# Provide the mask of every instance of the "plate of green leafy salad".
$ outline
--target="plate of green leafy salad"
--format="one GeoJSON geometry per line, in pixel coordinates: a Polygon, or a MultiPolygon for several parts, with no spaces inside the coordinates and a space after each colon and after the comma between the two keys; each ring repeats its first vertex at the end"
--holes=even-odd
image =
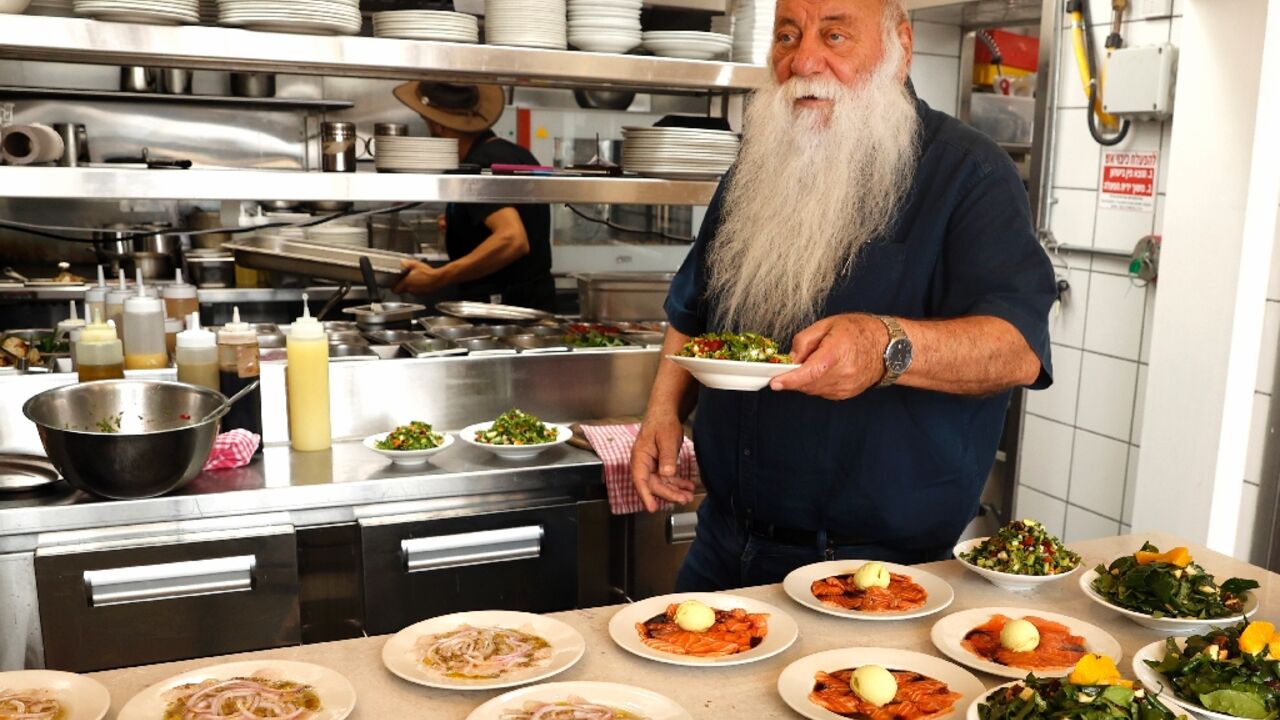
{"type": "Polygon", "coordinates": [[[389,432],[370,435],[363,440],[365,447],[391,460],[393,464],[406,466],[423,464],[432,456],[449,448],[453,442],[453,435],[436,432],[430,424],[420,421],[412,421],[408,424],[399,426],[389,432]]]}
{"type": "Polygon", "coordinates": [[[775,341],[759,334],[747,332],[743,333],[710,333],[691,338],[676,355],[667,355],[666,358],[686,369],[704,386],[714,389],[744,391],[757,391],[763,389],[772,378],[798,368],[787,354],[783,353],[775,341]]]}
{"type": "MultiPolygon", "coordinates": [[[[1104,677],[1092,671],[1083,674],[1078,666],[1066,679],[1040,678],[1032,674],[1021,680],[999,686],[970,704],[966,720],[1177,720],[1187,715],[1175,712],[1163,702],[1163,698],[1147,687],[1121,679],[1117,671],[1104,677]]],[[[1114,671],[1114,665],[1109,659],[1087,656],[1081,663],[1089,662],[1114,671]]]]}
{"type": "Polygon", "coordinates": [[[1154,642],[1138,651],[1133,660],[1134,675],[1150,687],[1164,687],[1167,700],[1200,715],[1217,720],[1244,718],[1251,720],[1268,720],[1280,716],[1280,636],[1272,623],[1243,621],[1202,634],[1154,642]]]}
{"type": "Polygon", "coordinates": [[[989,537],[967,540],[956,545],[952,553],[969,570],[985,578],[1002,589],[1017,591],[1032,590],[1046,583],[1066,577],[1080,566],[1080,556],[1064,546],[1060,540],[1048,532],[1041,523],[1030,519],[1012,521],[989,537]]]}
{"type": "Polygon", "coordinates": [[[1149,628],[1169,634],[1208,632],[1213,626],[1254,614],[1259,606],[1255,595],[1249,591],[1259,587],[1256,581],[1244,578],[1231,578],[1219,584],[1211,574],[1194,562],[1187,548],[1178,547],[1165,552],[1146,542],[1139,552],[1117,558],[1108,565],[1101,565],[1081,575],[1080,586],[1090,599],[1149,628]]]}
{"type": "Polygon", "coordinates": [[[464,442],[484,449],[505,459],[528,459],[550,448],[566,443],[573,436],[569,426],[552,423],[545,423],[535,416],[518,409],[511,409],[493,421],[474,424],[463,429],[460,434],[464,442]]]}

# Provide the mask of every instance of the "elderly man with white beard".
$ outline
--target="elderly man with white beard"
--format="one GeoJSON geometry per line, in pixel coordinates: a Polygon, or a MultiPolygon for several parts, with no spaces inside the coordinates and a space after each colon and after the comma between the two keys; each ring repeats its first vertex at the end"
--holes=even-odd
{"type": "Polygon", "coordinates": [[[678,590],[711,590],[776,582],[798,566],[825,559],[863,558],[912,563],[944,558],[975,513],[994,458],[1011,392],[1016,387],[1046,388],[1051,382],[1047,315],[1056,294],[1051,265],[1035,239],[1027,197],[1012,162],[991,140],[917,99],[908,78],[914,36],[899,0],[778,0],[771,64],[775,82],[753,94],[746,111],[741,156],[715,195],[698,238],[673,283],[666,305],[670,326],[662,354],[676,354],[690,337],[707,332],[760,332],[789,345],[797,367],[757,394],[707,389],[671,361],[661,361],[632,458],[632,480],[650,512],[663,500],[689,502],[695,487],[675,474],[683,422],[695,408],[694,441],[707,497],[699,509],[696,537],[677,579],[678,590]]]}

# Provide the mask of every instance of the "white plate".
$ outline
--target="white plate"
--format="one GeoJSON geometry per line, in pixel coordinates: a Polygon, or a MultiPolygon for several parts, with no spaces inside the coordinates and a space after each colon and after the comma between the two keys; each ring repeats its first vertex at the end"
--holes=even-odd
{"type": "Polygon", "coordinates": [[[626,711],[647,720],[692,720],[692,716],[671,699],[653,691],[617,683],[577,681],[543,684],[512,691],[484,703],[467,716],[467,720],[502,720],[505,709],[520,709],[525,701],[558,702],[572,696],[581,697],[586,700],[626,711]]]}
{"type": "MultiPolygon", "coordinates": [[[[1239,620],[1239,616],[1211,619],[1179,618],[1155,618],[1150,615],[1136,612],[1113,605],[1092,588],[1092,582],[1098,575],[1096,570],[1091,569],[1081,574],[1079,583],[1081,588],[1090,599],[1114,612],[1127,617],[1142,626],[1170,635],[1187,635],[1202,634],[1212,628],[1232,624],[1239,620]]],[[[1247,619],[1258,611],[1258,602],[1256,593],[1250,591],[1245,601],[1243,616],[1247,619]]]]}
{"type": "Polygon", "coordinates": [[[968,540],[957,544],[953,549],[953,556],[967,569],[985,578],[998,587],[1009,591],[1020,592],[1033,590],[1050,583],[1068,577],[1080,569],[1080,565],[1068,572],[1045,576],[1028,576],[1002,572],[979,567],[968,561],[961,559],[961,554],[971,551],[989,538],[984,537],[968,540]]]}
{"type": "Polygon", "coordinates": [[[567,670],[579,661],[585,652],[586,642],[578,631],[561,621],[544,615],[510,611],[471,611],[451,614],[428,619],[407,627],[389,638],[383,647],[382,658],[384,665],[394,674],[412,683],[441,689],[488,690],[518,686],[545,679],[567,670]],[[546,640],[553,648],[548,664],[518,670],[493,679],[465,679],[448,677],[425,666],[416,650],[416,643],[422,636],[449,632],[464,624],[476,627],[497,627],[530,632],[546,640]]]}
{"type": "Polygon", "coordinates": [[[731,666],[751,663],[777,655],[791,646],[798,637],[798,627],[793,619],[783,611],[769,604],[745,597],[721,593],[678,593],[650,598],[625,606],[613,615],[609,623],[609,634],[621,648],[641,657],[667,664],[698,667],[707,666],[731,666]],[[696,657],[658,651],[643,643],[635,626],[664,613],[669,605],[678,604],[687,600],[697,600],[717,610],[743,609],[752,614],[768,613],[768,631],[759,645],[745,652],[723,657],[696,657]]]}
{"type": "Polygon", "coordinates": [[[967,709],[965,720],[981,720],[978,708],[979,705],[987,701],[987,699],[997,692],[1021,683],[1014,681],[995,687],[972,700],[967,709]]]}
{"type": "MultiPolygon", "coordinates": [[[[972,653],[961,645],[965,636],[976,627],[986,624],[994,615],[1001,614],[1013,619],[1023,618],[1029,615],[1067,626],[1071,634],[1083,637],[1085,646],[1089,653],[1110,657],[1118,663],[1124,654],[1121,645],[1114,637],[1099,627],[1065,615],[1035,609],[1004,607],[990,607],[973,609],[953,613],[936,622],[931,631],[931,638],[935,646],[944,654],[956,661],[974,669],[994,675],[1016,679],[1024,679],[1031,670],[1021,669],[992,662],[972,653]]],[[[1038,677],[1065,677],[1074,668],[1066,668],[1059,670],[1034,670],[1038,677]]]]}
{"type": "Polygon", "coordinates": [[[63,705],[66,712],[63,720],[102,720],[110,709],[111,701],[109,692],[101,683],[88,677],[74,673],[50,670],[20,670],[0,673],[0,688],[12,690],[46,690],[63,705]]]}
{"type": "MultiPolygon", "coordinates": [[[[379,449],[376,444],[383,440],[390,432],[384,432],[368,436],[363,441],[364,446],[370,450],[390,460],[394,465],[407,466],[416,466],[426,463],[430,457],[446,450],[454,443],[454,437],[448,433],[439,433],[444,436],[442,442],[438,447],[424,450],[400,451],[379,449]]],[[[362,236],[361,240],[368,240],[362,236]]],[[[323,241],[325,238],[317,238],[323,241]]]]}
{"type": "MultiPolygon", "coordinates": [[[[789,364],[694,358],[667,355],[666,358],[689,371],[700,382],[708,388],[724,390],[755,391],[765,388],[773,378],[800,367],[798,364],[789,364]]],[[[672,174],[681,174],[676,169],[672,174]]]]}
{"type": "Polygon", "coordinates": [[[985,687],[976,677],[962,668],[939,658],[906,650],[882,648],[846,648],[820,652],[797,660],[784,669],[778,680],[777,687],[781,698],[796,712],[812,720],[848,720],[843,716],[833,713],[811,702],[808,697],[813,690],[816,672],[829,672],[869,665],[878,665],[891,670],[913,671],[946,683],[950,691],[962,694],[951,713],[939,716],[935,720],[954,720],[959,718],[971,702],[985,693],[985,687]]]}
{"type": "Polygon", "coordinates": [[[517,446],[495,445],[477,442],[474,437],[478,431],[488,430],[493,422],[483,422],[468,426],[459,433],[463,441],[471,445],[488,451],[502,458],[514,460],[531,458],[546,450],[566,443],[572,436],[572,432],[568,426],[548,422],[544,423],[547,427],[554,428],[557,432],[557,440],[537,445],[517,446]]]}
{"type": "Polygon", "coordinates": [[[182,685],[202,682],[209,679],[228,679],[270,673],[272,678],[292,681],[312,686],[320,697],[321,711],[313,715],[311,720],[343,720],[354,710],[356,699],[355,690],[347,679],[332,669],[310,663],[282,660],[257,660],[226,663],[181,673],[151,686],[140,692],[128,701],[117,716],[117,720],[155,720],[161,717],[169,703],[164,696],[173,688],[182,685]]]}
{"type": "Polygon", "coordinates": [[[840,617],[877,621],[902,620],[927,616],[939,612],[949,606],[954,601],[954,591],[946,581],[919,568],[890,563],[882,563],[890,573],[905,575],[924,588],[927,594],[925,606],[912,610],[885,612],[869,612],[849,610],[826,605],[811,593],[812,582],[833,576],[853,573],[870,560],[838,560],[814,563],[795,569],[783,579],[783,590],[796,602],[816,611],[840,617]]]}
{"type": "MultiPolygon", "coordinates": [[[[1143,647],[1135,653],[1132,663],[1133,676],[1150,692],[1158,694],[1161,700],[1166,703],[1211,720],[1241,720],[1238,717],[1209,710],[1198,703],[1178,697],[1172,687],[1163,675],[1145,664],[1146,660],[1162,661],[1165,656],[1165,640],[1160,640],[1143,647]]],[[[1183,645],[1183,641],[1179,639],[1179,646],[1183,645]]]]}

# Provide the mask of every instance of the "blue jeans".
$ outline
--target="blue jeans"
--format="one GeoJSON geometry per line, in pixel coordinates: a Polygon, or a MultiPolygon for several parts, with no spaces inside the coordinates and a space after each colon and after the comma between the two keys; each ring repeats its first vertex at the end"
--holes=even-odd
{"type": "Polygon", "coordinates": [[[786,575],[798,567],[829,559],[871,559],[904,564],[913,564],[949,558],[949,549],[926,551],[896,549],[877,545],[835,546],[830,557],[824,542],[811,547],[782,544],[746,532],[733,516],[720,510],[708,499],[700,505],[695,539],[677,575],[676,588],[677,592],[716,591],[781,582],[786,575]]]}

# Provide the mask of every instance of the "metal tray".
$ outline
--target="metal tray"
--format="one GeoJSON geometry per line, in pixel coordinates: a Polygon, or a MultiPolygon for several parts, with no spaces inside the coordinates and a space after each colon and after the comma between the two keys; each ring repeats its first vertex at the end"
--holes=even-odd
{"type": "Polygon", "coordinates": [[[409,320],[416,314],[426,308],[421,304],[393,301],[374,303],[346,308],[342,312],[356,317],[356,322],[360,325],[382,325],[409,320]]]}
{"type": "Polygon", "coordinates": [[[455,343],[446,339],[419,337],[413,340],[401,342],[399,347],[411,357],[421,358],[457,355],[464,355],[469,351],[455,343]]]}
{"type": "Polygon", "coordinates": [[[529,334],[544,337],[560,338],[566,333],[567,329],[565,325],[536,325],[524,328],[525,334],[529,334]]]}
{"type": "Polygon", "coordinates": [[[31,491],[59,481],[60,475],[48,459],[40,456],[17,453],[0,453],[0,493],[31,491]]]}
{"type": "Polygon", "coordinates": [[[366,345],[368,344],[364,337],[360,332],[353,330],[343,330],[341,331],[334,331],[327,333],[328,341],[331,344],[345,344],[366,345]]]}
{"type": "Polygon", "coordinates": [[[500,341],[526,354],[564,352],[570,351],[569,347],[558,338],[524,334],[502,337],[500,341]]]}
{"type": "Polygon", "coordinates": [[[518,351],[510,345],[489,337],[469,338],[459,339],[455,341],[458,346],[465,349],[472,355],[478,356],[489,355],[514,355],[518,351]]]}
{"type": "Polygon", "coordinates": [[[456,341],[471,338],[493,338],[487,329],[468,325],[469,326],[445,327],[432,328],[428,330],[429,334],[439,338],[456,341]]]}
{"type": "Polygon", "coordinates": [[[249,268],[292,273],[313,277],[364,284],[359,262],[361,256],[369,256],[378,286],[391,287],[402,276],[401,260],[414,259],[412,255],[368,248],[351,248],[294,240],[277,236],[253,236],[224,243],[223,248],[234,251],[236,264],[249,268]]]}
{"type": "Polygon", "coordinates": [[[453,316],[431,316],[417,319],[419,323],[424,329],[429,330],[440,327],[468,327],[472,325],[470,322],[453,316]]]}
{"type": "Polygon", "coordinates": [[[665,340],[665,334],[658,332],[649,332],[647,333],[638,332],[634,333],[624,333],[623,339],[640,346],[648,348],[657,347],[661,348],[665,340]]]}
{"type": "Polygon", "coordinates": [[[472,319],[498,321],[528,321],[554,319],[554,315],[544,311],[508,305],[475,302],[471,301],[448,301],[435,304],[436,309],[446,314],[466,319],[472,319]]]}
{"type": "Polygon", "coordinates": [[[395,345],[423,338],[425,331],[402,330],[380,330],[363,333],[373,344],[390,345],[395,345]]]}
{"type": "Polygon", "coordinates": [[[340,343],[331,343],[329,346],[329,354],[331,361],[345,361],[378,360],[379,356],[366,344],[340,343]]]}
{"type": "Polygon", "coordinates": [[[473,328],[478,331],[483,330],[487,336],[498,338],[520,335],[525,335],[530,334],[527,328],[517,325],[505,324],[507,325],[478,325],[473,328]]]}

